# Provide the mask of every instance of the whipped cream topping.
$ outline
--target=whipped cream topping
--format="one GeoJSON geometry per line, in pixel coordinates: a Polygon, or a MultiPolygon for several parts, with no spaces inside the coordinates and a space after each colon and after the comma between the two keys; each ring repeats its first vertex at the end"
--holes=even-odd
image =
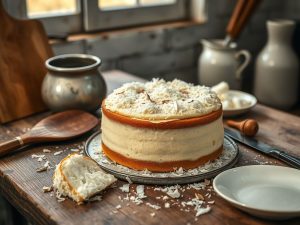
{"type": "Polygon", "coordinates": [[[216,94],[207,87],[198,85],[194,85],[177,79],[168,82],[162,79],[154,79],[151,81],[146,83],[136,82],[128,83],[117,89],[105,99],[105,107],[109,110],[123,115],[141,119],[157,120],[176,119],[189,118],[204,115],[217,110],[221,108],[221,103],[216,94]]]}

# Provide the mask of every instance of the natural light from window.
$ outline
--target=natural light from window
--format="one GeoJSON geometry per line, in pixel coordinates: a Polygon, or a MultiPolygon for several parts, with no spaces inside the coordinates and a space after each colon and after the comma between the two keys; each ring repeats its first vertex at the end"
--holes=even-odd
{"type": "Polygon", "coordinates": [[[71,14],[76,12],[77,10],[77,0],[47,0],[49,1],[43,0],[26,0],[27,6],[27,13],[28,17],[43,16],[48,16],[60,14],[71,14]]]}
{"type": "Polygon", "coordinates": [[[148,6],[155,5],[159,5],[172,4],[176,2],[176,0],[98,0],[98,2],[99,8],[104,9],[122,8],[135,7],[148,6]]]}

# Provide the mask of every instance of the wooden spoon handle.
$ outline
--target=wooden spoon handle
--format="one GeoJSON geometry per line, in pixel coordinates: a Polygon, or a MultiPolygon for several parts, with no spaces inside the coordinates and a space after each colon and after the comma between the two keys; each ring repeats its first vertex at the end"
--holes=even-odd
{"type": "Polygon", "coordinates": [[[4,143],[0,143],[0,157],[1,157],[22,146],[24,143],[21,137],[17,137],[13,139],[5,142],[4,143]]]}
{"type": "Polygon", "coordinates": [[[236,26],[238,22],[239,17],[241,16],[242,12],[244,9],[247,3],[247,0],[238,0],[238,1],[235,7],[232,15],[226,29],[227,34],[228,34],[233,38],[234,38],[233,35],[234,29],[236,26]]]}
{"type": "Polygon", "coordinates": [[[240,3],[239,1],[235,9],[235,10],[239,11],[236,14],[238,15],[234,17],[235,13],[233,14],[232,18],[234,21],[232,22],[233,24],[229,23],[228,27],[227,28],[227,32],[230,36],[231,38],[236,39],[238,36],[253,12],[259,4],[262,1],[260,0],[239,0],[244,2],[245,3],[240,3]],[[229,26],[230,24],[232,25],[230,26],[229,26]]]}
{"type": "Polygon", "coordinates": [[[226,122],[228,126],[238,129],[241,133],[247,136],[254,136],[258,132],[259,126],[256,120],[250,119],[245,119],[247,120],[239,121],[227,120],[226,122]]]}

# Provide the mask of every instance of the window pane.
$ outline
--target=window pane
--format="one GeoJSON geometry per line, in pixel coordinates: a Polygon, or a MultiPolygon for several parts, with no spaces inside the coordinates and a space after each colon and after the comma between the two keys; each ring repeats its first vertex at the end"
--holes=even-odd
{"type": "Polygon", "coordinates": [[[38,16],[50,16],[54,14],[56,15],[59,14],[71,13],[75,13],[77,10],[76,4],[77,0],[47,0],[49,1],[43,0],[26,0],[27,6],[27,13],[29,17],[38,16]]]}
{"type": "Polygon", "coordinates": [[[121,8],[132,7],[137,6],[137,0],[98,0],[98,2],[99,8],[103,9],[112,8],[121,8]]]}
{"type": "Polygon", "coordinates": [[[168,4],[172,4],[176,2],[176,0],[140,0],[140,4],[143,5],[161,5],[168,4]]]}

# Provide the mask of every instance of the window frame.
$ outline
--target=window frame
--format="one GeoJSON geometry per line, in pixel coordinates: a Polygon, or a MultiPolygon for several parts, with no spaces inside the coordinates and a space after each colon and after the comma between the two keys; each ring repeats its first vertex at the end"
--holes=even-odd
{"type": "Polygon", "coordinates": [[[159,23],[183,19],[187,19],[189,14],[187,8],[188,1],[183,0],[179,0],[175,3],[162,5],[152,5],[140,7],[133,7],[110,10],[101,10],[98,6],[98,0],[83,0],[83,26],[85,31],[90,31],[112,29],[124,27],[135,26],[149,24],[159,23]]]}
{"type": "Polygon", "coordinates": [[[48,35],[63,35],[71,33],[75,33],[82,32],[82,0],[76,0],[77,9],[75,13],[59,13],[51,15],[28,17],[27,12],[27,5],[26,0],[4,0],[4,4],[9,14],[17,18],[24,19],[39,19],[43,24],[46,31],[48,35]]]}
{"type": "MultiPolygon", "coordinates": [[[[169,22],[173,21],[186,20],[190,18],[194,19],[193,10],[200,15],[202,20],[204,15],[202,12],[205,0],[177,0],[176,4],[156,5],[152,5],[136,8],[131,8],[108,10],[101,11],[98,6],[98,0],[76,0],[77,5],[77,9],[76,13],[68,13],[62,14],[58,13],[55,17],[54,15],[36,16],[29,18],[39,19],[43,24],[46,31],[49,36],[65,37],[69,34],[109,30],[119,28],[169,22]],[[199,8],[199,3],[195,4],[195,2],[200,1],[201,7],[199,8]],[[198,8],[202,10],[200,14],[198,8]],[[196,6],[197,10],[193,8],[196,6]],[[109,19],[110,23],[107,22],[109,19]]],[[[2,0],[9,14],[17,18],[24,19],[28,19],[27,10],[27,5],[26,0],[2,0]]]]}

